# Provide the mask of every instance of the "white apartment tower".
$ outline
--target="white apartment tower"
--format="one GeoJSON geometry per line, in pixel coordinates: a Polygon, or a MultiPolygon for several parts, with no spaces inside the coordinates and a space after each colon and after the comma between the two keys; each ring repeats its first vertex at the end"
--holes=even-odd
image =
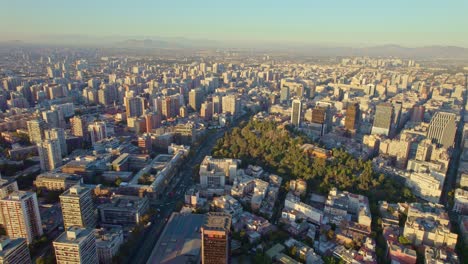
{"type": "Polygon", "coordinates": [[[41,170],[44,171],[50,171],[55,169],[62,165],[62,157],[61,148],[59,140],[55,139],[47,140],[38,144],[37,143],[40,160],[41,170]]]}
{"type": "Polygon", "coordinates": [[[4,220],[4,224],[7,234],[10,238],[25,238],[28,244],[33,242],[34,239],[41,236],[43,232],[36,193],[21,191],[17,191],[12,193],[7,197],[0,200],[0,212],[1,216],[4,220]]]}
{"type": "Polygon", "coordinates": [[[54,248],[56,257],[57,264],[94,264],[98,263],[98,260],[96,246],[95,237],[93,229],[84,228],[76,227],[70,227],[56,239],[53,243],[54,248]]]}
{"type": "Polygon", "coordinates": [[[64,224],[65,228],[68,228],[72,226],[85,227],[90,228],[94,228],[96,224],[95,208],[92,197],[92,189],[87,187],[78,185],[74,185],[69,189],[64,192],[60,197],[64,224]]]}

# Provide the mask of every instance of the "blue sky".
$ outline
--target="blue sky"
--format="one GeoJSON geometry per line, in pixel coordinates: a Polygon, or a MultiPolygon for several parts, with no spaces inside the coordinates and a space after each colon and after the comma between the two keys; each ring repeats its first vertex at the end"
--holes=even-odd
{"type": "Polygon", "coordinates": [[[284,0],[280,1],[250,0],[227,1],[223,0],[135,0],[131,1],[85,0],[76,1],[68,0],[0,0],[0,40],[21,39],[35,40],[51,35],[121,36],[143,36],[180,37],[226,41],[237,43],[247,42],[258,43],[266,42],[283,43],[357,45],[396,44],[411,46],[438,45],[455,45],[468,47],[468,0],[320,0],[284,0]]]}

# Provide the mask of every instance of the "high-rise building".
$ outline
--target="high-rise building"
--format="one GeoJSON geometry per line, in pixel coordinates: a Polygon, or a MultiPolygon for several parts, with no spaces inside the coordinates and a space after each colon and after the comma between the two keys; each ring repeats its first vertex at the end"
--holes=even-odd
{"type": "Polygon", "coordinates": [[[221,96],[217,95],[215,95],[212,97],[213,107],[213,114],[218,114],[222,113],[222,100],[221,96]]]}
{"type": "Polygon", "coordinates": [[[43,120],[47,123],[50,128],[57,128],[61,127],[64,128],[65,123],[64,119],[63,114],[61,111],[55,110],[47,110],[49,111],[44,111],[42,112],[42,116],[43,120]]]}
{"type": "Polygon", "coordinates": [[[43,141],[45,137],[44,134],[45,128],[46,130],[47,125],[44,120],[40,119],[35,119],[27,121],[27,125],[29,137],[31,143],[39,143],[43,141]]]}
{"type": "Polygon", "coordinates": [[[57,168],[62,165],[62,157],[61,148],[59,140],[54,139],[50,140],[46,140],[38,144],[37,144],[40,161],[41,169],[43,171],[48,171],[53,170],[57,168]]]}
{"type": "Polygon", "coordinates": [[[239,105],[239,101],[236,96],[237,95],[227,95],[223,97],[222,98],[222,112],[225,113],[229,113],[234,116],[238,114],[240,106],[239,105]]]}
{"type": "Polygon", "coordinates": [[[192,110],[197,112],[200,110],[203,99],[203,93],[201,89],[192,89],[189,93],[189,105],[192,110]]]}
{"type": "Polygon", "coordinates": [[[314,107],[316,108],[310,109],[306,112],[306,116],[310,121],[310,127],[311,127],[313,131],[315,131],[321,136],[331,131],[332,127],[331,116],[330,111],[328,107],[318,106],[314,107]]]}
{"type": "Polygon", "coordinates": [[[359,126],[360,112],[359,104],[357,103],[351,103],[353,104],[349,104],[346,111],[345,128],[349,130],[353,131],[357,130],[359,126]]]}
{"type": "Polygon", "coordinates": [[[374,121],[373,126],[371,132],[371,134],[379,134],[388,136],[392,134],[392,126],[394,122],[394,108],[392,104],[388,103],[384,103],[376,106],[376,111],[374,117],[374,121]]]}
{"type": "Polygon", "coordinates": [[[437,112],[432,118],[429,125],[427,137],[433,140],[437,143],[442,145],[447,148],[452,147],[454,143],[457,127],[457,115],[453,113],[443,112],[437,112]]]}
{"type": "Polygon", "coordinates": [[[56,257],[57,264],[94,264],[98,263],[98,259],[96,247],[96,243],[94,234],[93,229],[84,228],[76,227],[70,227],[56,239],[53,243],[54,248],[56,257]]]}
{"type": "Polygon", "coordinates": [[[0,200],[0,211],[1,215],[4,220],[4,226],[8,236],[11,238],[25,238],[28,244],[33,242],[34,239],[41,236],[43,232],[36,193],[21,191],[17,191],[12,193],[7,197],[0,200]]]}
{"type": "Polygon", "coordinates": [[[208,121],[212,120],[213,116],[213,111],[212,113],[213,107],[213,103],[211,102],[206,102],[201,105],[200,114],[201,117],[208,121]]]}
{"type": "Polygon", "coordinates": [[[32,263],[31,260],[29,249],[27,245],[26,240],[23,238],[11,239],[6,236],[0,237],[0,264],[28,264],[32,263]]]}
{"type": "Polygon", "coordinates": [[[74,185],[69,189],[64,192],[60,197],[64,224],[65,228],[68,228],[72,226],[85,227],[90,228],[94,228],[96,224],[95,208],[92,197],[92,189],[87,187],[78,185],[74,185]]]}
{"type": "Polygon", "coordinates": [[[45,131],[45,138],[47,139],[54,140],[58,140],[60,145],[60,148],[62,156],[66,156],[68,153],[64,130],[61,128],[54,128],[45,131]]]}
{"type": "Polygon", "coordinates": [[[201,229],[202,251],[202,264],[225,264],[230,263],[230,239],[231,217],[229,214],[223,213],[217,213],[211,212],[206,215],[204,224],[201,229]]]}
{"type": "Polygon", "coordinates": [[[107,138],[107,130],[106,123],[103,121],[97,121],[92,124],[88,125],[88,133],[90,134],[90,138],[92,143],[93,144],[106,138],[107,138]]]}
{"type": "Polygon", "coordinates": [[[81,116],[76,116],[70,119],[71,129],[72,135],[78,137],[82,137],[86,138],[87,132],[87,126],[85,118],[84,118],[81,116]]]}
{"type": "Polygon", "coordinates": [[[145,107],[144,106],[144,98],[140,97],[125,97],[125,104],[127,117],[140,117],[144,112],[145,107]]]}
{"type": "Polygon", "coordinates": [[[300,125],[301,119],[302,104],[300,100],[299,99],[295,99],[292,103],[291,122],[293,125],[298,126],[300,125]]]}
{"type": "Polygon", "coordinates": [[[281,87],[280,96],[280,102],[283,103],[288,103],[288,102],[290,98],[290,88],[287,86],[283,86],[281,87]]]}
{"type": "Polygon", "coordinates": [[[413,106],[411,113],[410,121],[413,122],[422,122],[424,119],[425,107],[421,105],[419,106],[413,106]]]}

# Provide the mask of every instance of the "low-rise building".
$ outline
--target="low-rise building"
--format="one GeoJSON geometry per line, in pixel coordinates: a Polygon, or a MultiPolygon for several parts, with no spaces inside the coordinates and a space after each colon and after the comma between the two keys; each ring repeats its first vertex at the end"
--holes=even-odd
{"type": "Polygon", "coordinates": [[[454,249],[457,242],[457,234],[450,232],[450,224],[448,215],[443,206],[438,204],[426,203],[411,203],[408,209],[407,221],[405,223],[403,235],[415,245],[424,245],[438,247],[446,247],[454,249]]]}
{"type": "Polygon", "coordinates": [[[96,247],[99,263],[104,264],[109,264],[113,263],[112,259],[118,252],[120,248],[124,241],[123,232],[122,228],[117,226],[113,226],[115,227],[96,229],[95,231],[96,243],[96,247]]]}
{"type": "Polygon", "coordinates": [[[289,217],[290,213],[288,213],[288,210],[292,210],[297,213],[298,218],[304,218],[316,224],[322,224],[323,212],[311,206],[300,201],[299,197],[296,196],[291,193],[288,193],[285,200],[284,209],[282,213],[282,218],[289,219],[295,221],[295,216],[294,220],[289,217]]]}
{"type": "Polygon", "coordinates": [[[111,202],[99,205],[98,209],[101,221],[106,224],[120,225],[127,226],[132,226],[137,224],[141,222],[141,217],[145,214],[149,207],[149,202],[147,197],[140,197],[121,195],[117,195],[111,198],[111,202]]]}
{"type": "Polygon", "coordinates": [[[468,214],[468,191],[465,190],[460,188],[458,188],[455,190],[454,199],[453,211],[457,213],[465,215],[466,214],[468,214]]]}
{"type": "Polygon", "coordinates": [[[83,183],[82,176],[78,175],[73,175],[65,173],[50,172],[46,172],[41,174],[37,176],[35,182],[34,180],[34,185],[38,188],[42,188],[51,191],[55,191],[66,190],[75,184],[79,184],[83,183]]]}

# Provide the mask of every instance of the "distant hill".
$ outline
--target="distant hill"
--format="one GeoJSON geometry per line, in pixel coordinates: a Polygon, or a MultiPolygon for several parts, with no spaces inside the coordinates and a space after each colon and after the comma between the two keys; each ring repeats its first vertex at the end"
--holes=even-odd
{"type": "Polygon", "coordinates": [[[410,48],[397,45],[384,45],[382,46],[377,46],[365,48],[356,49],[352,50],[356,53],[355,55],[381,56],[383,55],[387,56],[406,57],[422,57],[445,58],[468,58],[468,49],[466,48],[454,46],[433,46],[410,48]]]}
{"type": "Polygon", "coordinates": [[[421,58],[436,59],[440,58],[453,59],[468,59],[468,48],[453,46],[446,46],[438,45],[419,47],[406,47],[398,45],[384,45],[364,47],[340,46],[336,44],[292,44],[282,43],[280,39],[276,42],[221,41],[205,39],[195,39],[180,37],[138,36],[105,36],[95,37],[83,35],[47,35],[38,40],[20,40],[0,41],[0,46],[27,46],[39,44],[41,45],[66,46],[83,46],[90,47],[94,46],[105,47],[135,49],[162,49],[169,50],[174,49],[178,50],[185,49],[189,50],[204,49],[215,49],[222,48],[245,50],[263,52],[280,52],[284,54],[298,55],[329,56],[333,57],[338,56],[390,56],[406,58],[421,58]]]}

